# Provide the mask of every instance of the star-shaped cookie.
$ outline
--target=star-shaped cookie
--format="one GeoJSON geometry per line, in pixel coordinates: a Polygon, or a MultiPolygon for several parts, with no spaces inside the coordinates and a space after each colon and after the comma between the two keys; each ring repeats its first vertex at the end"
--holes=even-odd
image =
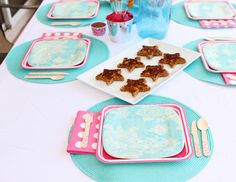
{"type": "Polygon", "coordinates": [[[158,46],[146,46],[144,44],[142,49],[138,51],[137,55],[140,56],[144,56],[148,59],[150,59],[154,57],[155,56],[161,56],[162,54],[162,53],[158,48],[158,46]]]}
{"type": "Polygon", "coordinates": [[[141,58],[139,57],[135,57],[135,59],[131,58],[124,58],[122,63],[118,64],[117,67],[120,68],[125,68],[130,72],[131,72],[136,68],[142,68],[146,66],[141,62],[141,58]]]}
{"type": "Polygon", "coordinates": [[[146,92],[150,90],[151,88],[146,84],[146,80],[142,78],[141,79],[135,80],[129,79],[127,80],[127,84],[120,88],[121,91],[124,92],[129,92],[131,93],[133,97],[137,96],[139,92],[146,92]]]}
{"type": "Polygon", "coordinates": [[[160,61],[159,59],[159,64],[167,64],[172,68],[176,66],[174,65],[181,64],[185,64],[186,62],[187,61],[183,58],[179,56],[181,55],[178,53],[173,54],[165,53],[164,55],[164,59],[163,57],[160,61]]]}
{"type": "Polygon", "coordinates": [[[107,85],[111,85],[114,81],[124,81],[124,77],[121,74],[121,69],[115,69],[111,70],[107,69],[104,69],[102,73],[101,73],[96,76],[96,80],[100,80],[105,82],[107,85]]]}
{"type": "Polygon", "coordinates": [[[145,70],[141,73],[141,77],[149,77],[154,81],[155,81],[160,77],[167,77],[169,74],[167,70],[163,68],[165,67],[163,65],[159,65],[155,66],[147,65],[149,66],[146,66],[145,70]]]}

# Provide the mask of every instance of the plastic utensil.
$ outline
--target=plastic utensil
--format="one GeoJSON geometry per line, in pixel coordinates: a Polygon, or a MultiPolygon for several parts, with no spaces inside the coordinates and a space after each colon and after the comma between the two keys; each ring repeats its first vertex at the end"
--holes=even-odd
{"type": "Polygon", "coordinates": [[[30,79],[47,79],[56,80],[54,81],[64,79],[65,76],[61,75],[26,75],[25,78],[30,79]]]}
{"type": "Polygon", "coordinates": [[[67,25],[74,26],[78,26],[82,24],[81,22],[52,22],[51,25],[56,26],[62,26],[67,25]]]}
{"type": "Polygon", "coordinates": [[[193,121],[191,127],[191,133],[193,137],[193,141],[195,150],[195,153],[197,157],[201,157],[202,155],[201,149],[200,148],[200,144],[198,136],[198,132],[197,125],[196,121],[193,121]]]}
{"type": "Polygon", "coordinates": [[[32,75],[66,75],[70,73],[65,72],[30,72],[27,74],[32,75]]]}
{"type": "Polygon", "coordinates": [[[208,156],[210,155],[210,151],[209,146],[207,135],[208,125],[207,121],[202,118],[198,120],[197,123],[197,127],[201,130],[202,138],[202,142],[203,152],[204,156],[208,156]]]}
{"type": "Polygon", "coordinates": [[[91,123],[93,122],[93,115],[91,114],[86,114],[84,115],[85,123],[85,130],[83,135],[83,139],[81,144],[82,148],[83,148],[87,147],[89,134],[90,130],[91,123]]]}

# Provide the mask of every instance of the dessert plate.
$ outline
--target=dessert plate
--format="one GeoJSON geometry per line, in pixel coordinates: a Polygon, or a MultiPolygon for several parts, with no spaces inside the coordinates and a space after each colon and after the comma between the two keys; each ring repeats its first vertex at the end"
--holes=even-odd
{"type": "MultiPolygon", "coordinates": [[[[192,156],[193,152],[191,144],[190,136],[185,115],[182,107],[178,105],[174,104],[160,104],[156,105],[149,105],[129,106],[125,106],[113,105],[105,107],[101,112],[100,124],[97,149],[95,150],[97,151],[96,155],[99,160],[105,163],[126,163],[149,162],[170,162],[186,160],[192,156]],[[151,150],[144,153],[148,154],[149,153],[148,157],[140,156],[140,151],[133,151],[127,150],[125,155],[132,155],[133,152],[133,158],[120,158],[112,156],[111,154],[107,152],[104,146],[104,139],[107,140],[115,135],[119,135],[121,130],[123,130],[122,134],[121,139],[125,136],[129,136],[130,134],[131,139],[134,134],[127,131],[128,126],[123,126],[115,130],[115,133],[107,138],[105,131],[104,133],[104,128],[106,131],[106,121],[108,113],[113,111],[114,109],[125,108],[133,108],[131,107],[150,108],[154,108],[151,110],[155,110],[155,107],[163,109],[160,110],[169,110],[162,115],[165,116],[161,119],[167,120],[175,122],[175,121],[171,119],[178,118],[176,123],[170,123],[168,124],[177,126],[177,128],[169,129],[173,126],[168,126],[166,132],[173,136],[172,131],[174,130],[178,130],[181,132],[175,135],[178,138],[174,138],[175,143],[171,141],[170,148],[167,147],[155,150],[156,146],[152,145],[148,150],[151,150]],[[175,152],[169,153],[169,149],[177,145],[176,141],[179,141],[179,146],[177,147],[175,152]],[[163,157],[159,157],[160,151],[163,155],[163,157]],[[171,115],[167,114],[167,113],[171,112],[171,115]],[[177,115],[173,114],[175,111],[177,115]],[[154,151],[151,154],[150,151],[154,151]]],[[[125,147],[129,148],[128,143],[125,139],[118,151],[124,152],[127,148],[122,148],[125,144],[125,147]]],[[[148,131],[146,126],[142,127],[137,126],[136,128],[140,129],[139,136],[142,135],[146,131],[148,131]]],[[[150,129],[149,133],[155,130],[159,130],[163,132],[165,127],[158,127],[158,125],[155,126],[153,125],[154,130],[150,129]]],[[[157,134],[148,137],[153,143],[158,142],[162,143],[159,141],[154,141],[156,137],[161,137],[157,134]]],[[[147,111],[146,115],[144,112],[146,122],[149,122],[150,116],[147,111]]],[[[128,117],[124,120],[129,124],[130,121],[128,117]]],[[[170,140],[164,137],[162,142],[165,141],[170,140]]],[[[138,145],[143,144],[138,142],[138,145]]],[[[109,118],[107,119],[108,123],[109,123],[109,118]]],[[[162,116],[161,112],[159,116],[162,116]]],[[[119,120],[118,122],[124,122],[119,120]]],[[[124,157],[123,155],[119,157],[124,157]]],[[[133,125],[134,127],[137,125],[133,125]]],[[[140,138],[144,139],[143,137],[140,138]]],[[[140,150],[144,151],[143,149],[140,150]]]]}
{"type": "Polygon", "coordinates": [[[70,1],[61,1],[54,3],[48,13],[47,17],[51,19],[87,19],[96,17],[98,13],[100,4],[98,0],[82,0],[78,1],[72,0],[70,1]]]}
{"type": "MultiPolygon", "coordinates": [[[[84,111],[79,111],[75,120],[69,142],[67,150],[69,153],[78,154],[94,154],[101,162],[108,163],[127,163],[150,162],[170,162],[186,160],[190,158],[193,154],[190,136],[184,111],[181,106],[174,104],[158,104],[154,105],[141,105],[137,106],[117,105],[110,105],[103,108],[101,112],[95,113],[84,111]],[[106,128],[112,121],[109,117],[109,113],[113,112],[117,113],[118,108],[118,116],[122,111],[123,117],[127,111],[142,109],[144,109],[138,113],[144,116],[143,118],[147,123],[150,122],[150,125],[146,126],[140,125],[135,125],[127,118],[124,119],[127,124],[114,130],[111,136],[106,128]],[[157,145],[151,145],[149,149],[152,153],[148,151],[148,156],[140,156],[140,151],[132,152],[131,148],[127,149],[128,141],[124,140],[124,135],[132,137],[136,134],[145,142],[151,141],[155,144],[159,143],[161,148],[156,149],[157,145]],[[112,156],[113,154],[108,153],[105,148],[107,148],[106,143],[114,135],[121,135],[117,139],[121,141],[121,146],[119,147],[119,151],[125,150],[129,154],[133,153],[135,158],[120,158],[112,156]],[[164,113],[159,113],[157,120],[169,121],[166,127],[151,121],[149,113],[154,110],[158,110],[158,112],[165,111],[164,113]],[[93,119],[90,125],[86,125],[86,119],[89,114],[93,119]],[[129,132],[130,126],[139,130],[139,132],[129,132]],[[82,145],[83,141],[87,141],[86,147],[82,145]],[[156,141],[157,137],[161,137],[162,141],[156,141]],[[166,143],[166,141],[171,143],[166,146],[161,144],[166,143]],[[143,137],[145,132],[148,133],[148,137],[143,137]],[[169,136],[175,137],[171,140],[169,136]],[[172,147],[172,152],[169,152],[172,147]],[[90,130],[86,129],[87,126],[90,130]],[[164,134],[165,132],[170,134],[164,134]],[[162,155],[159,155],[161,151],[162,155]]],[[[140,150],[145,151],[143,147],[148,146],[142,143],[137,143],[143,146],[138,146],[140,150]]],[[[118,119],[118,124],[123,122],[122,120],[118,119]]]]}
{"type": "Polygon", "coordinates": [[[166,157],[173,156],[181,152],[184,146],[184,133],[182,124],[181,119],[177,112],[171,108],[156,106],[149,106],[135,105],[135,106],[116,108],[112,109],[107,113],[103,122],[103,127],[102,136],[103,146],[106,152],[110,155],[117,158],[135,159],[140,159],[161,158],[166,157]]]}
{"type": "MultiPolygon", "coordinates": [[[[190,64],[201,55],[196,52],[182,48],[177,47],[157,40],[155,39],[147,38],[122,52],[116,56],[111,58],[77,77],[81,81],[95,88],[112,95],[123,100],[132,104],[135,104],[147,96],[152,92],[157,89],[172,78],[190,64]],[[185,64],[177,65],[173,68],[171,68],[167,65],[164,66],[167,71],[169,72],[169,76],[160,78],[159,77],[157,81],[153,81],[149,78],[145,78],[147,82],[146,83],[151,89],[147,92],[143,92],[139,93],[135,98],[128,92],[120,92],[120,88],[126,84],[126,79],[140,79],[140,73],[146,68],[140,68],[136,69],[131,72],[128,72],[127,69],[122,69],[122,74],[125,79],[125,81],[115,82],[108,86],[103,81],[99,81],[95,79],[96,75],[100,74],[105,69],[117,69],[117,65],[122,62],[125,57],[131,58],[135,58],[137,56],[137,52],[141,49],[143,45],[152,46],[157,45],[162,52],[167,53],[180,53],[181,57],[185,58],[186,62],[185,64]]],[[[144,65],[158,65],[158,61],[163,57],[155,57],[151,59],[146,59],[145,57],[141,57],[141,61],[142,61],[144,65]]]]}
{"type": "Polygon", "coordinates": [[[60,39],[56,39],[52,38],[47,39],[43,39],[35,40],[31,45],[24,57],[21,63],[21,66],[26,69],[60,69],[79,68],[85,64],[89,53],[90,45],[90,40],[85,38],[74,38],[64,37],[60,39]]]}
{"type": "Polygon", "coordinates": [[[205,42],[201,42],[198,44],[198,48],[201,54],[203,63],[206,69],[211,72],[220,73],[235,73],[236,71],[236,57],[235,53],[236,49],[236,41],[203,41],[205,42]]]}
{"type": "Polygon", "coordinates": [[[214,1],[188,1],[184,3],[185,10],[187,15],[190,19],[198,20],[217,19],[233,19],[236,17],[236,13],[234,9],[234,8],[230,2],[226,1],[212,0],[214,1]]]}

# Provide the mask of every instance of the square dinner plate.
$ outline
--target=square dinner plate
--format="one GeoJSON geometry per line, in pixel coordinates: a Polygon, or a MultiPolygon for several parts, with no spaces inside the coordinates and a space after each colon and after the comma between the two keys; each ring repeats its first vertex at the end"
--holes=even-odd
{"type": "Polygon", "coordinates": [[[198,20],[217,19],[233,19],[236,17],[236,13],[234,9],[234,8],[230,2],[226,1],[212,0],[214,1],[188,1],[184,3],[184,7],[187,15],[190,19],[198,20]]]}
{"type": "Polygon", "coordinates": [[[235,73],[236,71],[236,53],[235,55],[236,49],[236,41],[203,41],[205,42],[201,42],[198,44],[198,48],[201,54],[202,60],[205,67],[208,71],[216,73],[235,73]]]}
{"type": "MultiPolygon", "coordinates": [[[[159,41],[155,39],[147,38],[122,52],[114,57],[111,58],[103,63],[102,63],[82,74],[77,77],[77,79],[95,88],[114,96],[132,104],[136,104],[155,90],[157,89],[172,78],[190,64],[201,55],[196,52],[183,48],[178,47],[159,41]],[[139,93],[136,97],[132,97],[132,95],[128,92],[121,92],[120,89],[122,86],[126,85],[126,79],[137,79],[141,78],[140,73],[146,68],[140,68],[136,69],[130,73],[126,69],[122,69],[122,75],[124,76],[125,80],[121,82],[115,82],[108,86],[102,81],[98,81],[95,77],[105,69],[117,69],[117,65],[122,62],[124,57],[133,58],[137,56],[137,52],[141,49],[143,45],[151,46],[156,45],[158,46],[160,50],[164,53],[180,53],[181,57],[185,58],[186,63],[181,65],[177,65],[173,68],[171,68],[167,65],[164,65],[165,69],[169,72],[169,76],[160,78],[156,81],[154,81],[150,78],[144,78],[148,82],[146,83],[151,89],[147,92],[143,92],[139,93]]],[[[141,61],[146,65],[158,65],[158,60],[163,57],[155,57],[150,60],[146,59],[145,57],[141,57],[141,61]]]]}
{"type": "Polygon", "coordinates": [[[62,1],[54,3],[48,13],[47,16],[49,19],[88,19],[96,17],[98,14],[100,4],[98,0],[82,0],[78,1],[72,0],[70,1],[62,1]]]}
{"type": "MultiPolygon", "coordinates": [[[[125,163],[148,162],[169,162],[185,160],[191,157],[193,153],[190,136],[185,115],[183,109],[179,106],[175,104],[161,104],[159,105],[148,105],[126,106],[108,106],[104,108],[101,112],[101,120],[99,132],[97,152],[97,158],[103,162],[108,163],[125,163]],[[163,118],[159,120],[161,122],[158,124],[152,122],[149,114],[144,112],[135,112],[142,115],[144,114],[149,115],[144,122],[151,124],[149,125],[140,126],[138,121],[137,125],[133,125],[132,121],[128,120],[125,125],[126,119],[119,119],[114,124],[109,116],[109,112],[112,114],[117,111],[115,109],[123,108],[127,108],[136,109],[133,107],[152,107],[151,111],[156,107],[169,110],[168,112],[163,113],[163,118]],[[169,120],[170,123],[162,125],[164,120],[169,120]],[[176,121],[171,117],[173,114],[178,117],[176,121]],[[152,141],[152,146],[147,146],[148,141],[152,141]],[[115,131],[107,130],[110,127],[115,128],[115,131]],[[129,142],[134,139],[137,141],[132,144],[129,142]],[[130,141],[125,140],[125,136],[131,139],[130,141]],[[148,150],[145,150],[145,146],[149,148],[148,150]],[[171,143],[168,148],[168,142],[171,143]],[[165,117],[166,113],[169,117],[165,117]],[[167,113],[171,111],[174,113],[167,113]],[[155,137],[159,138],[157,141],[155,137]],[[132,128],[128,127],[132,125],[132,128]],[[131,128],[132,132],[129,131],[131,128]],[[122,155],[127,155],[126,157],[122,155]],[[107,133],[109,136],[108,138],[107,133]],[[115,144],[120,143],[117,145],[115,144]]],[[[123,111],[119,111],[126,115],[130,113],[123,111]]],[[[124,117],[124,115],[120,115],[118,112],[118,117],[124,117]]],[[[159,113],[159,117],[162,113],[159,113]]],[[[114,116],[111,117],[114,119],[114,116]]]]}
{"type": "Polygon", "coordinates": [[[42,39],[36,40],[32,43],[30,47],[26,53],[21,63],[21,66],[26,69],[66,69],[77,68],[81,67],[85,64],[89,53],[91,40],[84,38],[71,38],[55,39],[51,38],[49,39],[42,39]]]}

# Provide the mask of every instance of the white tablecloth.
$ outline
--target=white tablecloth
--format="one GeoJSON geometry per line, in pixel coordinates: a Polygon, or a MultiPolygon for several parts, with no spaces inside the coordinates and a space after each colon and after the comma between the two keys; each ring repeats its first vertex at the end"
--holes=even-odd
{"type": "MultiPolygon", "coordinates": [[[[5,62],[0,66],[0,182],[76,182],[92,182],[93,180],[86,176],[73,164],[69,155],[66,151],[68,133],[72,124],[77,111],[86,109],[100,102],[112,97],[78,81],[60,84],[37,84],[26,82],[16,78],[8,72],[5,62]]],[[[203,116],[209,123],[213,134],[215,145],[214,153],[210,162],[202,172],[188,181],[190,182],[203,182],[235,181],[236,145],[236,134],[235,130],[236,126],[236,87],[225,87],[207,83],[194,79],[184,72],[182,72],[159,89],[153,94],[169,97],[177,100],[189,106],[203,116]]],[[[208,36],[236,36],[236,29],[212,30],[203,30],[191,28],[177,24],[172,21],[168,35],[163,41],[179,46],[182,46],[190,41],[208,36]]],[[[46,26],[40,23],[34,16],[20,36],[15,45],[17,45],[41,36],[45,32],[61,32],[65,31],[80,32],[90,35],[92,35],[90,27],[75,28],[65,29],[46,26]]],[[[137,36],[135,25],[133,28],[131,41],[125,44],[118,44],[110,42],[108,35],[100,38],[109,45],[111,56],[113,56],[141,39],[137,36]]],[[[43,4],[53,2],[53,0],[44,0],[43,4]]]]}

